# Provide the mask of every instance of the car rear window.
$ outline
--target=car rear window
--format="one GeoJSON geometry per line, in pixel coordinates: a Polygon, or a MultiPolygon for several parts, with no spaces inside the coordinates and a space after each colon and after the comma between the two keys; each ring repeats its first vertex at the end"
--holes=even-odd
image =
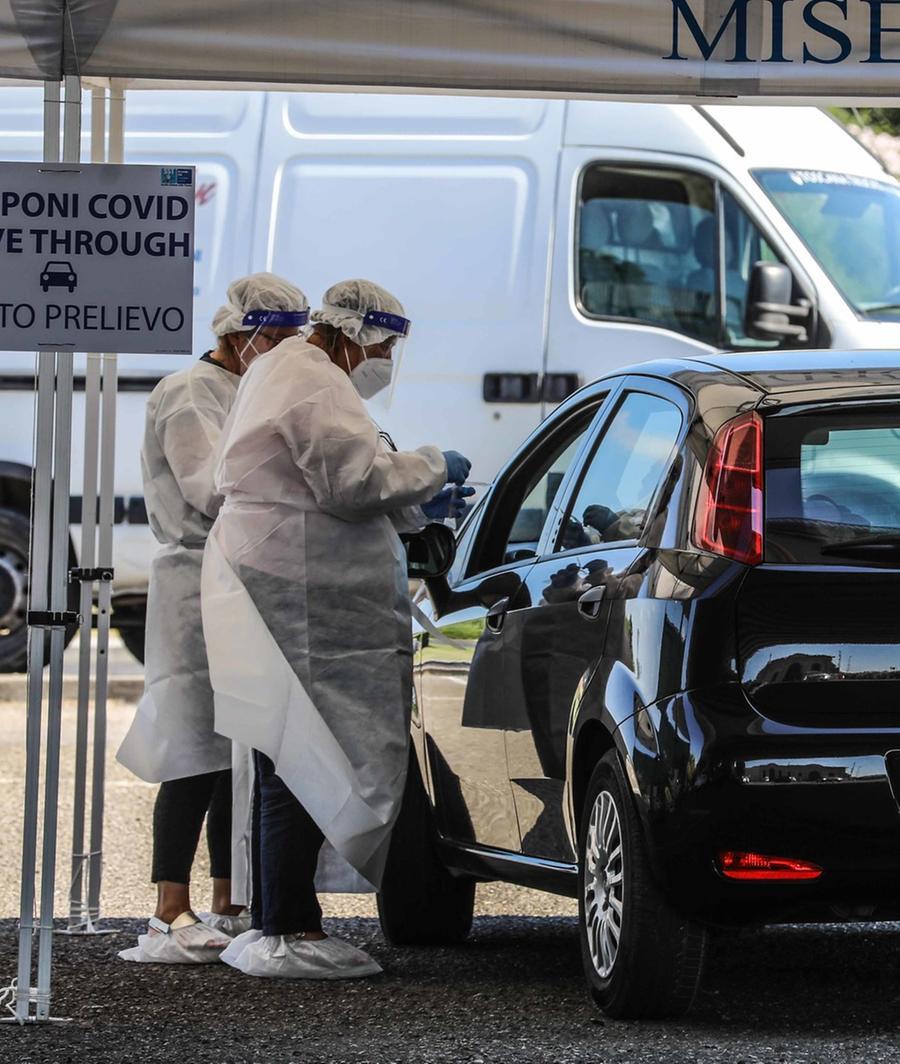
{"type": "Polygon", "coordinates": [[[900,565],[900,409],[856,409],[852,411],[827,411],[770,417],[765,421],[765,557],[767,562],[849,565],[900,565]]]}

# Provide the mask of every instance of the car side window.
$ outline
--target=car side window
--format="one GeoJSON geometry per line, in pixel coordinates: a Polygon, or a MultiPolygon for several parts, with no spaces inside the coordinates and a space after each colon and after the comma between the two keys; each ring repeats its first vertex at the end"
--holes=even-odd
{"type": "Polygon", "coordinates": [[[521,557],[536,557],[538,543],[549,513],[561,483],[583,441],[584,430],[560,452],[554,456],[549,467],[540,472],[517,511],[506,545],[504,561],[514,561],[521,557]]]}
{"type": "Polygon", "coordinates": [[[649,506],[661,482],[677,443],[683,420],[681,411],[674,403],[649,393],[631,392],[626,394],[611,417],[599,442],[587,463],[579,487],[566,513],[556,546],[558,552],[596,544],[633,540],[641,535],[649,506]]]}
{"type": "Polygon", "coordinates": [[[626,318],[664,327],[713,344],[739,349],[775,347],[779,341],[756,341],[745,335],[744,322],[750,274],[756,261],[781,261],[762,233],[728,190],[720,186],[717,208],[716,181],[704,175],[685,171],[597,163],[587,169],[582,182],[576,270],[577,297],[586,316],[626,318]],[[724,263],[724,316],[719,310],[720,261],[724,263]],[[717,244],[720,216],[725,252],[720,259],[717,244]]]}
{"type": "Polygon", "coordinates": [[[580,449],[603,398],[598,396],[596,401],[559,426],[545,439],[537,442],[533,450],[497,487],[489,501],[488,508],[481,523],[466,575],[471,576],[502,565],[536,557],[539,541],[561,484],[580,449]]]}

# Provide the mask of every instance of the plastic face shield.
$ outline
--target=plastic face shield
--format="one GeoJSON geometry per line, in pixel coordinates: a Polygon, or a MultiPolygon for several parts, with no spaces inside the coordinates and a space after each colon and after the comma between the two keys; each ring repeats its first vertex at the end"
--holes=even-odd
{"type": "Polygon", "coordinates": [[[297,311],[252,310],[242,317],[242,325],[254,329],[247,343],[256,350],[255,341],[263,329],[270,328],[295,330],[298,336],[308,322],[309,316],[309,310],[297,311]]]}
{"type": "Polygon", "coordinates": [[[254,337],[264,328],[294,329],[299,333],[300,329],[307,325],[309,318],[309,311],[285,311],[255,310],[247,313],[242,319],[242,326],[254,329],[254,337]]]}
{"type": "Polygon", "coordinates": [[[367,402],[384,411],[390,410],[400,376],[406,340],[409,334],[411,326],[410,320],[402,316],[383,311],[371,310],[364,315],[363,327],[371,326],[391,330],[393,334],[379,345],[365,345],[364,350],[367,354],[374,347],[383,347],[389,344],[393,369],[390,385],[367,402]]]}

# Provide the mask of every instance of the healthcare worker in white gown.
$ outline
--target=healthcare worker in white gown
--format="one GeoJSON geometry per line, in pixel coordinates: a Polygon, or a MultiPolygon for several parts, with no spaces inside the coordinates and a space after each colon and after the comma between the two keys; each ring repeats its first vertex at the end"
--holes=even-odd
{"type": "Polygon", "coordinates": [[[414,451],[394,451],[383,439],[362,401],[390,383],[393,347],[409,330],[401,303],[379,286],[361,279],[333,286],[310,319],[317,323],[310,339],[288,339],[255,361],[244,378],[220,443],[215,484],[225,499],[207,543],[203,567],[203,619],[216,704],[216,730],[255,751],[253,929],[237,937],[221,959],[251,975],[297,978],[340,978],[373,974],[381,970],[368,954],[323,933],[314,884],[317,854],[324,839],[375,888],[379,882],[404,786],[408,755],[412,644],[406,561],[397,527],[421,528],[428,520],[456,515],[464,505],[446,485],[464,483],[471,465],[461,454],[426,445],[414,451]]]}
{"type": "Polygon", "coordinates": [[[218,345],[192,365],[161,380],[148,399],[142,461],[144,492],[150,525],[161,546],[152,562],[149,582],[144,693],[132,725],[119,750],[117,759],[145,781],[161,783],[154,808],[152,881],[157,885],[157,908],[147,933],[119,956],[127,960],[178,963],[215,961],[234,935],[249,927],[249,917],[231,899],[231,742],[213,731],[213,694],[210,686],[200,610],[200,577],[204,543],[222,501],[213,485],[212,457],[242,375],[253,358],[298,332],[309,316],[307,298],[296,286],[271,274],[261,272],[235,281],[228,289],[227,303],[215,314],[212,325],[218,345]],[[205,815],[213,884],[212,913],[196,917],[191,906],[188,881],[205,815]]]}

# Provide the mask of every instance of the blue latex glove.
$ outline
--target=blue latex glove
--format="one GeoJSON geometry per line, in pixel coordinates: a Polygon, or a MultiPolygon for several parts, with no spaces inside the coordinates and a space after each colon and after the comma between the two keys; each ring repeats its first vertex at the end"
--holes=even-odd
{"type": "Polygon", "coordinates": [[[444,488],[429,501],[421,505],[421,509],[430,520],[440,520],[450,518],[458,519],[464,516],[469,507],[464,500],[475,494],[475,488],[469,487],[455,487],[453,488],[444,488]]]}
{"type": "Polygon", "coordinates": [[[442,452],[447,465],[447,482],[459,485],[463,485],[467,478],[471,469],[471,462],[460,453],[456,451],[450,451],[442,452]]]}

